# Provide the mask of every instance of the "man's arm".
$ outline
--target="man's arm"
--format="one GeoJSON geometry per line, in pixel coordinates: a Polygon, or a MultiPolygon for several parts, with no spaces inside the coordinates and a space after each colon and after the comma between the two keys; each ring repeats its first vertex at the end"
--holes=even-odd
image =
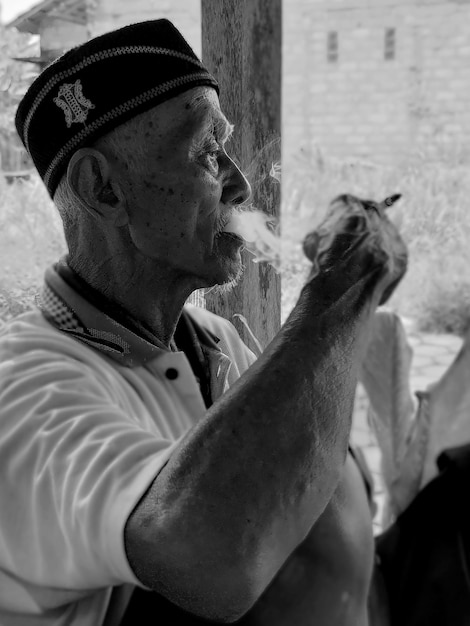
{"type": "Polygon", "coordinates": [[[392,270],[391,256],[369,245],[358,231],[332,245],[327,265],[306,284],[288,321],[258,360],[212,408],[175,451],[129,519],[125,534],[126,548],[131,566],[140,580],[185,609],[210,619],[233,621],[249,609],[261,594],[291,553],[305,537],[323,511],[336,487],[346,456],[354,394],[360,362],[366,347],[369,324],[384,291],[397,276],[392,270]]]}

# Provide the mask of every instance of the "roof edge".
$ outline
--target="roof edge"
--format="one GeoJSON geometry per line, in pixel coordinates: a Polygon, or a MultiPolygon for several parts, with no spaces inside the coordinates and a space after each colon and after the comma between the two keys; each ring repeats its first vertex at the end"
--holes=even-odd
{"type": "Polygon", "coordinates": [[[18,15],[12,20],[5,24],[6,27],[13,27],[22,32],[29,32],[33,34],[38,34],[37,28],[30,30],[34,25],[34,19],[40,12],[48,10],[60,4],[61,0],[41,0],[43,1],[34,5],[24,12],[18,15]]]}

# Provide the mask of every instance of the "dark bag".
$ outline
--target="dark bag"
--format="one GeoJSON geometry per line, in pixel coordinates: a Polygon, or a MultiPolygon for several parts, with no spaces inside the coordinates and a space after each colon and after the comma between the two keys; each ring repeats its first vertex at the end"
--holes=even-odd
{"type": "Polygon", "coordinates": [[[371,626],[386,624],[393,626],[470,626],[470,444],[447,450],[440,455],[437,461],[440,474],[423,488],[409,506],[385,532],[376,538],[376,554],[377,560],[372,597],[371,626]],[[388,597],[389,617],[377,617],[378,604],[385,604],[384,591],[388,597]]]}

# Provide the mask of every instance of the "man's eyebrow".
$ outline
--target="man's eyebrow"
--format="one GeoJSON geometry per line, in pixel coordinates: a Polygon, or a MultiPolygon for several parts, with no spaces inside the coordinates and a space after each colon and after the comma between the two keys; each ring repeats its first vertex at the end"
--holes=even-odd
{"type": "Polygon", "coordinates": [[[216,140],[220,142],[228,141],[232,135],[234,130],[234,125],[230,123],[221,111],[206,109],[208,102],[204,94],[192,95],[188,102],[187,107],[196,111],[203,108],[207,110],[204,113],[205,120],[204,127],[205,132],[212,132],[216,140]]]}

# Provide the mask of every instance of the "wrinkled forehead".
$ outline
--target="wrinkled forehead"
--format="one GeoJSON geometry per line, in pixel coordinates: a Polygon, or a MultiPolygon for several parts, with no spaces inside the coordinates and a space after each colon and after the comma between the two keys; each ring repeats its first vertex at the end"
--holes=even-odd
{"type": "Polygon", "coordinates": [[[233,131],[234,127],[228,120],[221,109],[219,99],[215,90],[205,87],[197,87],[184,94],[185,103],[184,109],[195,122],[207,127],[212,131],[220,141],[225,141],[229,138],[233,131]]]}
{"type": "Polygon", "coordinates": [[[200,86],[191,89],[181,94],[181,98],[186,104],[186,108],[191,108],[195,110],[199,108],[203,108],[206,106],[210,106],[220,111],[220,104],[218,96],[215,90],[204,86],[200,86]]]}
{"type": "Polygon", "coordinates": [[[117,128],[93,144],[99,149],[103,147],[103,142],[110,148],[118,153],[123,151],[132,153],[132,158],[141,157],[149,150],[160,150],[173,149],[179,144],[187,144],[188,140],[201,141],[204,135],[211,134],[222,143],[228,139],[233,131],[233,127],[222,112],[216,90],[205,87],[196,87],[150,109],[117,128]]]}

